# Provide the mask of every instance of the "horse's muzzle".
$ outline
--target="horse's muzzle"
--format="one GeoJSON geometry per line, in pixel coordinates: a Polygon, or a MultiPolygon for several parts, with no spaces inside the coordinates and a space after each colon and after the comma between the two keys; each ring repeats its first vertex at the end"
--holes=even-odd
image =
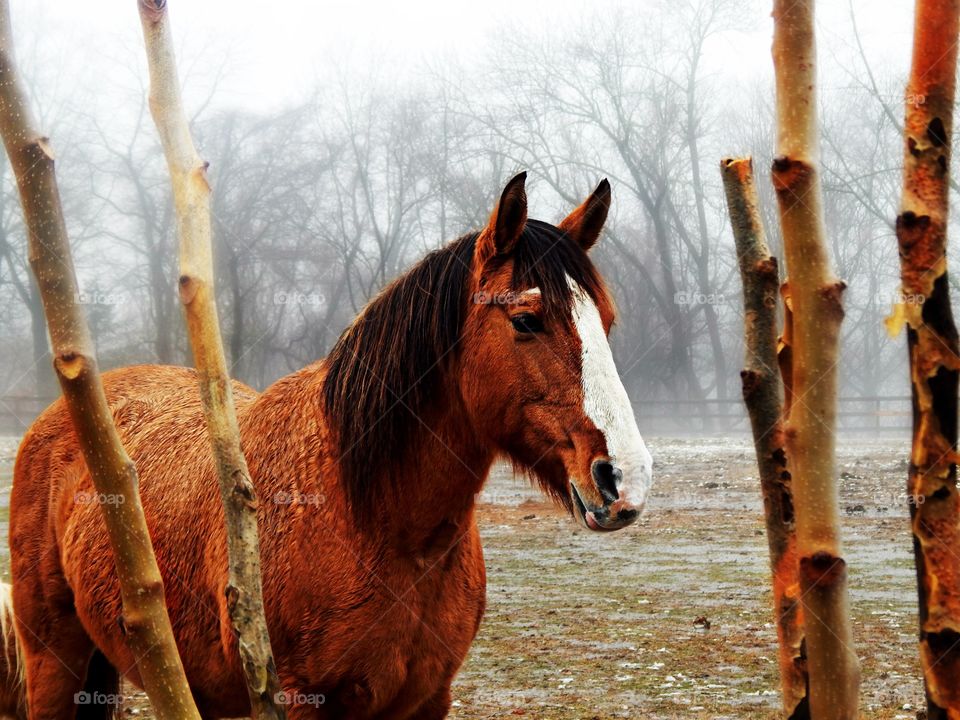
{"type": "Polygon", "coordinates": [[[642,514],[643,502],[635,503],[623,493],[623,475],[622,470],[608,460],[595,460],[591,466],[591,475],[604,504],[598,507],[584,500],[575,483],[570,483],[572,499],[578,516],[589,529],[597,531],[611,531],[620,529],[633,523],[642,514]]]}

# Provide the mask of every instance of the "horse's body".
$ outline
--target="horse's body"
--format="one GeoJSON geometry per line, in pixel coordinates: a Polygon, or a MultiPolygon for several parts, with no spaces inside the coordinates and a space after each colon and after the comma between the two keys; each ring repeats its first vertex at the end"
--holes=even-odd
{"type": "MultiPolygon", "coordinates": [[[[260,395],[238,383],[233,384],[242,443],[259,499],[258,520],[267,623],[291,719],[444,718],[450,705],[450,684],[479,626],[485,602],[485,573],[473,502],[496,456],[505,454],[532,474],[592,529],[617,529],[636,519],[649,481],[649,463],[605,343],[613,312],[584,253],[599,232],[592,198],[557,230],[526,232],[525,196],[508,187],[488,229],[431,256],[370,304],[327,359],[280,380],[260,395]],[[470,302],[471,292],[513,293],[520,289],[519,311],[470,302]],[[540,258],[512,249],[524,237],[540,258]],[[533,289],[516,278],[522,269],[539,282],[533,289]],[[499,377],[484,377],[495,364],[509,370],[499,377]],[[554,317],[565,301],[570,320],[554,317]],[[553,262],[555,272],[535,268],[553,262]]],[[[15,469],[10,528],[14,606],[25,665],[30,718],[103,717],[112,709],[119,674],[139,683],[135,661],[123,640],[121,603],[110,544],[98,504],[123,500],[96,495],[61,399],[38,418],[23,440],[15,469]]],[[[193,370],[141,365],[105,375],[107,395],[125,447],[138,468],[142,502],[164,583],[169,613],[188,680],[204,718],[239,717],[250,709],[224,596],[227,564],[222,508],[193,370]]]]}
{"type": "MultiPolygon", "coordinates": [[[[456,527],[433,538],[413,538],[409,553],[397,554],[381,538],[357,534],[333,473],[323,471],[324,428],[316,422],[316,401],[323,368],[312,366],[278,383],[260,396],[236,382],[234,386],[244,450],[257,486],[265,605],[281,682],[293,701],[326,700],[318,708],[331,717],[352,718],[351,707],[365,707],[364,717],[442,717],[447,706],[446,690],[477,629],[484,604],[484,565],[472,511],[463,512],[456,527]]],[[[107,373],[104,381],[121,437],[141,477],[141,494],[165,587],[167,602],[187,676],[204,717],[240,717],[249,709],[225,602],[226,550],[221,506],[194,373],[183,368],[142,366],[107,373]]],[[[30,484],[31,498],[17,492],[14,538],[48,538],[55,543],[34,548],[18,547],[18,558],[41,562],[30,586],[17,580],[18,614],[26,625],[42,628],[46,608],[27,603],[22,597],[75,600],[76,620],[51,626],[49,638],[20,633],[27,647],[49,648],[82,678],[94,644],[116,668],[139,681],[118,621],[122,614],[112,555],[105,527],[63,403],[59,400],[39,419],[23,441],[15,482],[18,490],[36,476],[46,481],[30,484]]],[[[32,701],[38,714],[42,703],[61,701],[46,694],[32,701]]],[[[63,688],[72,697],[82,686],[63,688]]]]}

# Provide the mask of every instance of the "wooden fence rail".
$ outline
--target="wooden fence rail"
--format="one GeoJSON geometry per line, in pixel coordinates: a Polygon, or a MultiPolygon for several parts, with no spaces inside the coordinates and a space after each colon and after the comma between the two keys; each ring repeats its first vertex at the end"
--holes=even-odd
{"type": "MultiPolygon", "coordinates": [[[[726,399],[686,400],[672,399],[635,401],[634,410],[643,432],[648,435],[691,435],[701,433],[717,434],[749,432],[749,425],[742,401],[738,398],[726,399]]],[[[839,402],[839,428],[841,432],[862,434],[877,432],[887,434],[904,433],[904,438],[909,436],[911,425],[911,401],[909,396],[890,395],[869,397],[840,397],[839,402]]],[[[55,398],[20,395],[0,396],[0,434],[21,435],[37,416],[55,398]]]]}
{"type": "MultiPolygon", "coordinates": [[[[651,436],[676,434],[687,435],[702,433],[718,434],[750,432],[744,403],[738,398],[727,399],[685,400],[672,399],[635,401],[634,410],[642,431],[651,436]]],[[[909,436],[911,425],[911,401],[909,396],[840,397],[838,409],[838,430],[844,433],[904,433],[904,438],[909,436]]]]}

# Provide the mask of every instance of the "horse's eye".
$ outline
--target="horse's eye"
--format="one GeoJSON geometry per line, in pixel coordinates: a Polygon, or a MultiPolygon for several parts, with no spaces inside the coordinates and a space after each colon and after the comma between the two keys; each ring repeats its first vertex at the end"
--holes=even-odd
{"type": "Polygon", "coordinates": [[[511,317],[511,322],[514,328],[518,333],[529,334],[543,331],[543,325],[540,318],[533,314],[525,313],[511,317]]]}

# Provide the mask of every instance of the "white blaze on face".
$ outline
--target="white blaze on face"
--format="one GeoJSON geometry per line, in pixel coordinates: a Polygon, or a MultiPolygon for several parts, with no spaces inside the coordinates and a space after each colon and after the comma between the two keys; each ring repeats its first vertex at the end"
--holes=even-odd
{"type": "Polygon", "coordinates": [[[592,299],[578,284],[568,277],[568,281],[573,293],[573,306],[572,317],[582,345],[582,378],[585,413],[605,438],[610,459],[623,473],[622,484],[619,488],[621,499],[640,508],[645,502],[652,480],[652,458],[640,434],[627,393],[619,376],[598,309],[592,299]]]}

